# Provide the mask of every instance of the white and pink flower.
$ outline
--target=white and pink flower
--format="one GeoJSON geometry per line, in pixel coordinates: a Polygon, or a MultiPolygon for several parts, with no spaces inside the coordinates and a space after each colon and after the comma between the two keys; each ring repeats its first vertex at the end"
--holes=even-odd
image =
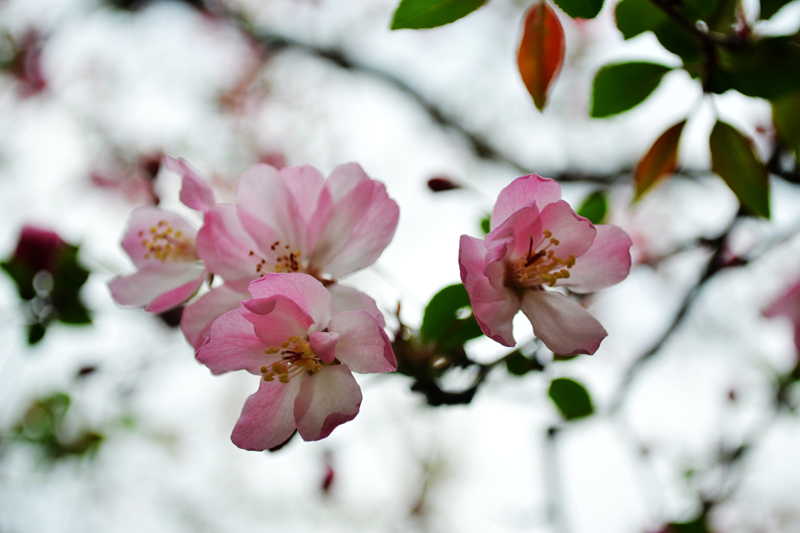
{"type": "Polygon", "coordinates": [[[337,426],[354,418],[358,413],[362,397],[360,389],[352,374],[395,371],[396,363],[389,339],[377,319],[365,311],[333,312],[330,292],[314,276],[298,273],[271,273],[251,282],[248,289],[252,297],[241,302],[238,309],[226,313],[213,322],[208,339],[197,351],[197,359],[209,367],[214,374],[237,370],[245,370],[260,377],[260,387],[247,400],[232,434],[232,441],[242,449],[263,450],[277,447],[290,438],[296,430],[304,440],[317,440],[327,437],[337,426]]]}
{"type": "MultiPolygon", "coordinates": [[[[248,297],[247,288],[250,282],[271,273],[305,272],[323,282],[332,294],[334,311],[366,310],[383,324],[383,318],[372,298],[350,287],[337,283],[337,279],[373,264],[393,237],[398,222],[399,208],[388,196],[384,185],[368,177],[358,164],[350,163],[336,167],[327,180],[311,166],[276,169],[266,164],[255,165],[242,175],[239,182],[236,205],[218,204],[208,207],[208,196],[201,189],[192,196],[204,208],[204,224],[197,237],[197,252],[210,271],[224,280],[224,286],[214,289],[185,310],[182,328],[188,340],[197,348],[207,336],[213,319],[225,312],[236,308],[238,301],[248,297]]],[[[174,167],[186,178],[188,171],[174,167]]]]}
{"type": "Polygon", "coordinates": [[[778,298],[763,311],[764,316],[768,318],[773,318],[779,316],[784,316],[791,322],[794,330],[794,341],[797,349],[798,357],[800,357],[800,279],[791,286],[778,298]]]}
{"type": "Polygon", "coordinates": [[[463,235],[460,242],[459,261],[462,281],[470,297],[474,315],[485,335],[506,346],[515,346],[511,320],[521,309],[531,322],[535,334],[549,348],[559,355],[593,354],[607,334],[601,324],[581,305],[560,292],[546,289],[564,286],[577,293],[588,293],[616,284],[628,275],[631,264],[630,250],[631,240],[625,232],[613,225],[594,225],[587,219],[578,215],[561,197],[561,190],[557,182],[533,174],[516,179],[500,193],[491,216],[490,232],[483,240],[463,235]]]}

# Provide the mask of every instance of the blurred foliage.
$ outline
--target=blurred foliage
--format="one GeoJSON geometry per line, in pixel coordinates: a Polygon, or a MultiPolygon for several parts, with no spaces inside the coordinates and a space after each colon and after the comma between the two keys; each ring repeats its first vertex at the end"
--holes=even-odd
{"type": "Polygon", "coordinates": [[[563,417],[567,420],[572,420],[589,416],[593,414],[594,408],[589,394],[585,387],[576,381],[566,378],[558,378],[552,380],[548,391],[549,396],[563,417]]]}
{"type": "Polygon", "coordinates": [[[624,63],[607,65],[601,68],[594,78],[590,116],[594,118],[601,118],[624,112],[640,104],[657,88],[665,74],[673,70],[668,66],[647,62],[630,62],[624,63]]]}
{"type": "Polygon", "coordinates": [[[105,437],[96,431],[84,428],[74,431],[67,427],[65,419],[71,404],[71,398],[67,393],[57,392],[46,397],[34,400],[27,409],[21,419],[11,430],[12,437],[22,443],[33,445],[41,450],[47,459],[55,461],[70,457],[94,456],[102,443],[105,437]]]}
{"type": "Polygon", "coordinates": [[[10,258],[1,262],[0,266],[15,283],[20,298],[26,303],[28,324],[28,344],[35,344],[43,338],[50,323],[56,321],[73,325],[85,325],[91,323],[91,315],[80,298],[80,290],[87,280],[90,273],[78,261],[79,247],[64,242],[58,235],[53,232],[26,225],[22,231],[16,249],[10,258]]]}
{"type": "Polygon", "coordinates": [[[517,63],[521,77],[537,108],[542,111],[546,105],[548,92],[560,71],[565,59],[565,38],[563,28],[554,10],[545,2],[536,2],[526,13],[523,20],[523,31],[517,54],[517,63]]]}
{"type": "Polygon", "coordinates": [[[686,120],[684,120],[669,128],[663,133],[659,137],[641,160],[635,169],[634,176],[635,193],[634,202],[638,200],[659,181],[666,178],[675,171],[677,166],[679,142],[686,120]]]}
{"type": "Polygon", "coordinates": [[[402,0],[394,13],[391,25],[391,30],[406,29],[423,29],[441,26],[462,18],[485,4],[487,0],[402,0]]]}
{"type": "Polygon", "coordinates": [[[606,191],[598,190],[589,194],[583,201],[577,210],[577,214],[588,219],[594,224],[601,224],[606,217],[608,210],[608,201],[606,191]]]}

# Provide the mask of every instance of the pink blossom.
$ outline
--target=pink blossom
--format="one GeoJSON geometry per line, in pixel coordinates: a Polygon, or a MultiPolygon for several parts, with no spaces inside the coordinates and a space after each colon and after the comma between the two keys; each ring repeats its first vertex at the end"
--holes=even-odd
{"type": "Polygon", "coordinates": [[[207,271],[199,261],[195,248],[196,230],[182,216],[153,207],[141,207],[133,211],[122,244],[123,248],[131,258],[138,271],[133,274],[117,278],[108,284],[113,297],[121,305],[145,306],[148,312],[161,313],[185,302],[195,294],[207,277],[207,271]]]}
{"type": "Polygon", "coordinates": [[[396,369],[396,363],[389,339],[378,321],[366,311],[333,312],[330,294],[321,282],[309,275],[297,273],[276,274],[272,273],[252,282],[248,287],[253,298],[244,300],[237,309],[226,313],[212,323],[208,340],[198,349],[197,358],[215,374],[236,370],[245,370],[261,377],[259,389],[248,398],[232,434],[232,441],[241,448],[251,450],[271,449],[285,442],[296,430],[304,440],[317,440],[327,437],[337,426],[355,418],[363,396],[351,372],[365,373],[388,372],[396,369]]]}
{"type": "Polygon", "coordinates": [[[621,229],[612,225],[593,225],[589,220],[576,214],[566,202],[560,199],[561,191],[557,182],[533,174],[516,179],[500,193],[491,217],[490,233],[482,240],[463,235],[460,242],[459,261],[462,281],[470,297],[474,315],[485,335],[506,346],[515,346],[511,320],[520,309],[531,322],[535,335],[557,354],[568,355],[583,353],[593,354],[607,333],[597,320],[578,303],[559,292],[545,289],[563,285],[578,293],[592,292],[619,282],[628,275],[631,264],[630,252],[631,240],[621,229]]]}
{"type": "Polygon", "coordinates": [[[793,326],[794,330],[794,341],[800,356],[800,279],[769,306],[764,312],[764,317],[771,318],[782,315],[789,319],[793,326]]]}
{"type": "Polygon", "coordinates": [[[211,272],[224,279],[226,294],[206,295],[188,308],[181,327],[196,349],[208,333],[212,321],[223,313],[236,308],[235,292],[247,298],[247,287],[250,282],[269,273],[292,272],[306,273],[322,281],[331,293],[335,311],[366,310],[383,323],[383,318],[373,300],[359,291],[336,282],[341,277],[373,264],[392,238],[398,222],[399,207],[387,194],[384,185],[368,177],[358,164],[350,163],[336,167],[327,180],[311,166],[276,169],[266,164],[255,165],[242,175],[239,182],[236,205],[216,204],[205,209],[204,224],[197,237],[197,251],[211,272]]]}

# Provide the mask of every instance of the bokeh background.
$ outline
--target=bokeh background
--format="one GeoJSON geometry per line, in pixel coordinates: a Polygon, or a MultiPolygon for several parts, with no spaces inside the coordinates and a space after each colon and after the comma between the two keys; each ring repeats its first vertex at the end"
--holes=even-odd
{"type": "MultiPolygon", "coordinates": [[[[80,326],[52,322],[40,342],[28,344],[31,303],[21,300],[11,276],[0,277],[0,532],[302,532],[631,532],[681,531],[800,532],[800,423],[795,412],[800,393],[791,373],[798,361],[790,322],[763,318],[762,311],[800,276],[800,188],[790,179],[771,177],[772,219],[741,217],[736,196],[711,171],[707,137],[718,115],[750,136],[765,161],[775,146],[770,103],[731,91],[708,100],[684,71],[671,72],[651,98],[629,113],[600,121],[588,117],[592,79],[599,66],[615,60],[654,60],[677,66],[680,62],[647,33],[625,42],[614,24],[612,4],[591,22],[563,18],[569,55],[544,112],[536,111],[515,67],[524,0],[494,0],[459,22],[433,30],[391,32],[392,0],[247,0],[240,1],[2,0],[0,15],[0,257],[11,258],[24,224],[54,231],[79,249],[77,261],[90,274],[78,293],[93,323],[80,326]],[[132,209],[152,202],[202,221],[178,202],[179,178],[160,167],[162,154],[186,159],[213,183],[219,197],[232,201],[239,173],[260,160],[277,166],[311,164],[327,174],[338,164],[354,160],[385,185],[402,210],[396,238],[374,266],[347,279],[377,299],[391,327],[419,328],[427,302],[439,289],[459,281],[458,237],[479,234],[498,192],[516,177],[532,172],[561,180],[565,198],[576,207],[592,192],[602,190],[608,202],[606,221],[620,225],[633,237],[634,268],[625,282],[582,301],[610,332],[597,354],[557,362],[544,348],[533,355],[543,368],[521,376],[493,367],[470,404],[432,407],[403,375],[358,376],[365,395],[360,415],[319,443],[293,440],[279,452],[246,453],[228,440],[244,400],[258,385],[244,372],[216,377],[199,364],[171,318],[119,307],[110,299],[107,282],[134,269],[118,244],[132,209]],[[690,115],[681,143],[680,172],[633,206],[632,169],[661,131],[690,115]],[[557,376],[579,380],[591,394],[595,415],[567,423],[548,396],[548,385],[557,376]],[[436,193],[427,184],[435,177],[461,187],[436,193]],[[725,263],[705,277],[711,258],[725,263]]],[[[752,29],[765,35],[798,32],[800,5],[796,0],[752,29]]],[[[490,364],[508,351],[484,337],[466,344],[475,362],[490,364]]],[[[474,378],[474,367],[443,375],[443,386],[458,390],[474,378]]],[[[516,338],[531,340],[530,324],[518,316],[516,338]]],[[[758,3],[743,2],[743,15],[755,19],[758,3]]]]}

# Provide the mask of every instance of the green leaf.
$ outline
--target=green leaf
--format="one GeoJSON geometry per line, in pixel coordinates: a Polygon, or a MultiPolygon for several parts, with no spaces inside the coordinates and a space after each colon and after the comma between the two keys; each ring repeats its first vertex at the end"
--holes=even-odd
{"type": "Polygon", "coordinates": [[[706,85],[708,90],[720,94],[733,89],[747,96],[765,98],[773,101],[800,90],[800,46],[789,37],[771,37],[749,42],[740,47],[733,48],[719,47],[720,64],[710,72],[706,85]]]}
{"type": "Polygon", "coordinates": [[[608,208],[608,201],[605,191],[597,190],[588,195],[577,210],[577,214],[588,219],[594,224],[599,224],[605,219],[608,208]]]}
{"type": "Polygon", "coordinates": [[[425,310],[420,330],[420,337],[427,342],[434,342],[440,349],[445,350],[462,345],[467,341],[483,334],[480,327],[471,312],[471,306],[468,294],[462,284],[454,284],[439,291],[430,301],[425,310]]]}
{"type": "Polygon", "coordinates": [[[46,327],[43,323],[35,322],[27,326],[27,343],[30,345],[34,345],[41,341],[44,337],[46,333],[46,327]]]}
{"type": "Polygon", "coordinates": [[[653,30],[666,20],[667,15],[649,0],[622,0],[616,7],[615,14],[617,26],[626,40],[647,31],[653,30]]]}
{"type": "Polygon", "coordinates": [[[516,376],[521,376],[531,371],[540,371],[544,369],[543,365],[536,359],[527,357],[517,350],[508,356],[505,360],[506,368],[509,373],[516,376]]]}
{"type": "Polygon", "coordinates": [[[554,0],[556,4],[560,8],[568,15],[572,18],[579,18],[590,19],[596,17],[602,8],[603,4],[603,0],[554,0]]]}
{"type": "Polygon", "coordinates": [[[566,378],[557,378],[551,382],[548,393],[550,397],[562,415],[567,420],[571,420],[592,415],[594,411],[592,402],[588,392],[583,385],[573,380],[566,378]]]}
{"type": "Polygon", "coordinates": [[[706,524],[706,520],[704,515],[702,515],[691,522],[673,523],[668,524],[667,530],[671,533],[709,533],[709,530],[706,524]]]}
{"type": "Polygon", "coordinates": [[[663,65],[645,62],[630,62],[626,63],[606,65],[599,70],[594,79],[592,97],[592,104],[590,116],[594,118],[601,118],[626,111],[641,103],[656,89],[664,75],[672,69],[663,65]]]}
{"type": "Polygon", "coordinates": [[[763,164],[758,158],[749,140],[729,124],[719,121],[715,125],[710,136],[710,146],[713,171],[718,174],[738,197],[742,205],[754,214],[766,218],[770,217],[768,172],[763,164]]]}
{"type": "Polygon", "coordinates": [[[773,102],[773,121],[776,130],[778,141],[784,146],[795,153],[796,160],[800,160],[800,91],[783,97],[773,102]]]}
{"type": "Polygon", "coordinates": [[[391,26],[391,30],[406,29],[425,29],[445,25],[461,18],[476,10],[484,4],[487,0],[402,0],[394,14],[391,26]]]}

